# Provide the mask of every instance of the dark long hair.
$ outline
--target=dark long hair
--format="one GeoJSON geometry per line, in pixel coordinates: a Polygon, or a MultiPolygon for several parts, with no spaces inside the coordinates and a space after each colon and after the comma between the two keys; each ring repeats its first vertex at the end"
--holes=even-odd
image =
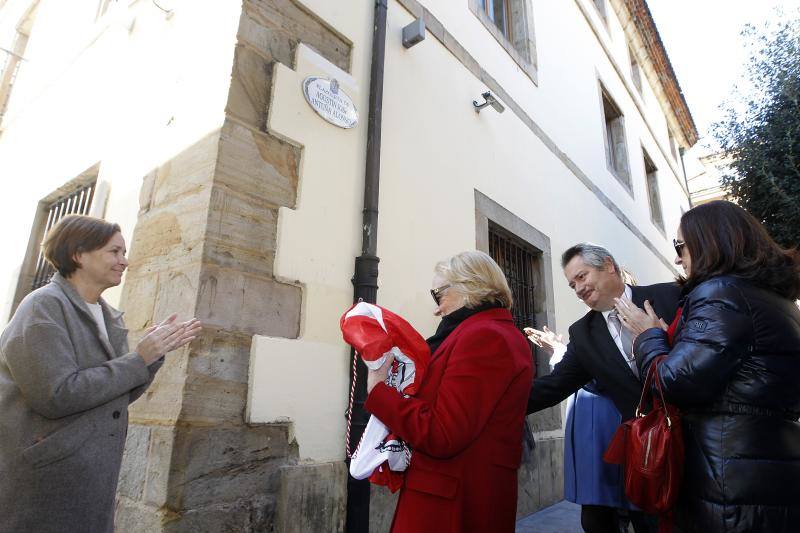
{"type": "Polygon", "coordinates": [[[728,201],[719,200],[700,205],[686,212],[681,219],[680,228],[691,259],[690,276],[682,281],[685,294],[700,283],[715,276],[734,275],[793,300],[800,298],[800,254],[796,249],[788,250],[781,248],[770,236],[759,221],[740,207],[728,201]]]}

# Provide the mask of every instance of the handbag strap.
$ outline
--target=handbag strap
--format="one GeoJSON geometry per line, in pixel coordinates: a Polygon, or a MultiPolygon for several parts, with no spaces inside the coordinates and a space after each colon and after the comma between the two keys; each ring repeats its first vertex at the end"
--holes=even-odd
{"type": "Polygon", "coordinates": [[[666,358],[666,355],[661,355],[656,357],[650,366],[641,392],[639,403],[635,411],[635,418],[645,416],[644,408],[647,400],[652,400],[655,409],[655,402],[660,399],[660,404],[664,409],[668,427],[671,427],[672,423],[670,419],[670,414],[664,396],[660,378],[658,372],[658,364],[666,358]],[[659,398],[653,398],[651,385],[653,382],[658,393],[659,398]]]}
{"type": "Polygon", "coordinates": [[[650,368],[654,369],[654,379],[655,385],[660,397],[661,405],[664,410],[668,428],[672,426],[668,405],[665,400],[662,387],[660,376],[658,372],[658,364],[662,362],[668,356],[662,355],[656,358],[650,368]]]}
{"type": "Polygon", "coordinates": [[[655,363],[649,367],[643,386],[641,393],[639,402],[635,411],[635,417],[638,418],[641,416],[644,416],[644,408],[646,400],[650,398],[651,394],[650,389],[654,374],[655,370],[655,363]]]}

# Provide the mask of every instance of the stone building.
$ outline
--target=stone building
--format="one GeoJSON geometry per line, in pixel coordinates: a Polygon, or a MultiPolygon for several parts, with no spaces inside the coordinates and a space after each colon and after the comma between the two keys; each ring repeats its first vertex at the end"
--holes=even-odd
{"type": "MultiPolygon", "coordinates": [[[[360,254],[366,154],[371,71],[375,9],[387,8],[380,155],[379,225],[374,228],[379,262],[378,303],[408,318],[425,336],[436,327],[428,291],[434,262],[464,249],[484,249],[500,261],[515,291],[517,322],[563,330],[586,311],[562,280],[558,256],[570,244],[586,239],[607,245],[643,284],[673,277],[671,237],[689,201],[679,153],[695,144],[697,131],[644,0],[377,0],[245,0],[231,3],[178,0],[0,0],[0,54],[6,57],[0,80],[0,173],[5,193],[0,218],[4,231],[0,284],[6,288],[2,321],[32,287],[47,280],[37,251],[46,228],[66,212],[88,212],[120,223],[129,246],[130,267],[120,288],[108,291],[110,302],[123,308],[132,339],[171,310],[204,320],[204,336],[169,358],[148,393],[133,406],[117,509],[117,531],[340,531],[346,521],[345,414],[348,404],[350,354],[338,331],[338,318],[353,300],[354,258],[360,254]],[[346,130],[326,121],[306,102],[302,82],[312,76],[334,81],[358,111],[358,124],[346,130]],[[422,19],[425,39],[405,48],[402,28],[422,19]],[[500,105],[475,109],[489,93],[500,105]]],[[[531,434],[520,473],[520,516],[562,499],[563,415],[558,407],[528,418],[531,434]]],[[[393,497],[373,488],[370,515],[373,532],[387,529],[393,497]]],[[[538,373],[548,373],[547,361],[537,356],[538,373]]]]}
{"type": "Polygon", "coordinates": [[[688,177],[688,183],[692,205],[698,205],[712,201],[726,199],[726,192],[722,185],[722,177],[729,168],[730,158],[723,153],[711,153],[698,158],[698,168],[696,173],[688,177]]]}

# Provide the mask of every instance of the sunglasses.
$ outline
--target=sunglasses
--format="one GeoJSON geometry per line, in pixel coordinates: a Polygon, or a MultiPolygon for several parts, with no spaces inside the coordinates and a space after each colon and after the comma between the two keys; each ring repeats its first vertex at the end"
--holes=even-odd
{"type": "Polygon", "coordinates": [[[680,240],[674,239],[673,238],[673,243],[676,254],[680,257],[682,255],[682,251],[685,246],[685,242],[680,240]]]}
{"type": "Polygon", "coordinates": [[[442,297],[442,293],[452,285],[448,284],[442,286],[435,289],[430,290],[431,295],[437,306],[439,306],[442,297]]]}

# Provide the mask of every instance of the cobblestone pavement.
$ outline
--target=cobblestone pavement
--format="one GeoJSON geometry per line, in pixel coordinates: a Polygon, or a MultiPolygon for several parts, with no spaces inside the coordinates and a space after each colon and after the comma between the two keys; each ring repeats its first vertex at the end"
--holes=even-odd
{"type": "Polygon", "coordinates": [[[516,528],[516,533],[583,533],[580,524],[580,506],[566,501],[562,501],[517,521],[516,528]]]}

